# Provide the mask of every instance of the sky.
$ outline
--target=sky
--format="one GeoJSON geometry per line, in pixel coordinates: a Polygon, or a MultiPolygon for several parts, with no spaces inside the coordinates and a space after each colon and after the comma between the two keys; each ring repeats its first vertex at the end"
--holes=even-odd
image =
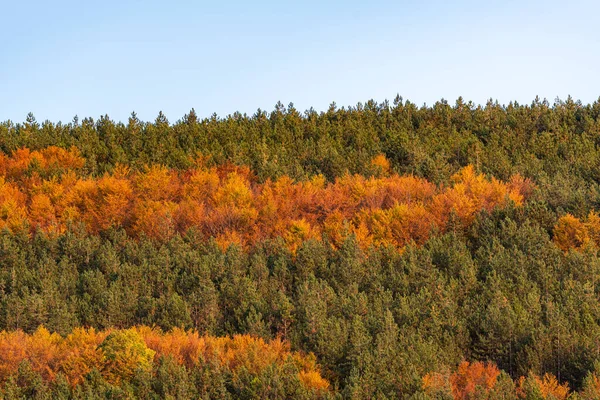
{"type": "Polygon", "coordinates": [[[153,121],[161,110],[174,123],[193,108],[201,118],[215,113],[222,117],[237,111],[252,114],[259,108],[270,111],[279,100],[287,106],[292,101],[297,109],[324,111],[333,101],[339,106],[355,105],[359,102],[393,100],[398,94],[418,105],[430,105],[443,98],[453,104],[459,96],[482,105],[490,98],[506,105],[511,101],[528,104],[537,96],[550,100],[570,96],[587,104],[600,98],[600,4],[597,0],[543,1],[512,0],[494,1],[325,1],[156,1],[150,0],[56,1],[0,0],[0,121],[22,122],[31,111],[38,121],[69,122],[74,118],[107,116],[124,122],[134,110],[142,120],[153,121]]]}

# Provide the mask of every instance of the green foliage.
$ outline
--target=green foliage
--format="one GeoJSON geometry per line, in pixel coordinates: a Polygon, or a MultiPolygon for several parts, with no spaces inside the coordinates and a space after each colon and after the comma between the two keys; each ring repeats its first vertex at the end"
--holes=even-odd
{"type": "MultiPolygon", "coordinates": [[[[121,162],[140,170],[152,162],[186,170],[200,154],[211,164],[249,165],[260,182],[285,175],[301,181],[319,173],[331,181],[346,173],[377,174],[370,161],[378,154],[385,154],[395,172],[413,174],[445,185],[460,168],[470,164],[478,171],[505,181],[517,172],[537,185],[526,205],[480,213],[468,229],[451,229],[420,246],[410,245],[401,253],[389,248],[361,249],[351,236],[336,250],[326,241],[305,240],[293,255],[281,240],[264,241],[245,249],[233,245],[225,250],[190,233],[160,243],[144,238],[133,240],[120,230],[92,236],[76,225],[57,235],[0,232],[0,329],[33,332],[41,324],[64,335],[77,326],[127,328],[139,324],[191,328],[213,335],[249,333],[267,338],[284,337],[296,351],[313,352],[334,388],[330,394],[350,398],[428,398],[422,387],[423,375],[453,368],[464,360],[494,361],[502,371],[494,390],[487,394],[490,399],[513,399],[520,376],[526,376],[520,387],[525,399],[543,398],[537,377],[549,372],[587,399],[597,398],[597,366],[600,362],[600,260],[596,246],[564,252],[553,242],[553,227],[567,212],[580,219],[600,208],[600,102],[584,105],[569,98],[551,105],[537,99],[530,105],[487,103],[484,107],[458,101],[453,107],[443,100],[430,107],[419,107],[398,97],[392,104],[369,102],[352,107],[300,113],[294,108],[278,106],[273,112],[200,119],[193,112],[171,125],[162,113],[154,122],[140,122],[134,114],[125,124],[104,117],[65,124],[38,123],[30,117],[24,124],[0,123],[0,149],[8,153],[23,147],[40,149],[52,144],[67,148],[75,145],[87,160],[82,174],[101,175],[121,162]]],[[[101,347],[113,362],[114,379],[104,380],[99,372],[92,372],[81,386],[71,390],[59,379],[48,387],[25,365],[1,388],[3,398],[125,398],[285,398],[311,398],[314,394],[301,392],[296,375],[273,369],[233,377],[228,367],[207,361],[189,370],[163,358],[151,369],[152,352],[130,333],[109,336],[101,347]]],[[[449,395],[445,388],[438,398],[449,395]]]]}

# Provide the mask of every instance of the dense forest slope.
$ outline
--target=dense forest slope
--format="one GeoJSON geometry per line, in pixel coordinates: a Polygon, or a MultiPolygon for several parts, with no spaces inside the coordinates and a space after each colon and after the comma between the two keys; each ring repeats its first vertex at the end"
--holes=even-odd
{"type": "Polygon", "coordinates": [[[274,111],[199,120],[193,111],[173,125],[162,114],[151,124],[132,116],[125,125],[103,117],[64,124],[38,123],[31,114],[23,124],[0,123],[0,342],[0,394],[6,398],[130,398],[193,397],[220,398],[382,398],[597,399],[600,395],[600,216],[600,102],[585,106],[573,100],[502,106],[491,102],[480,108],[459,99],[454,106],[442,101],[430,107],[418,107],[397,97],[393,104],[369,102],[355,107],[303,113],[278,103],[274,111]]]}

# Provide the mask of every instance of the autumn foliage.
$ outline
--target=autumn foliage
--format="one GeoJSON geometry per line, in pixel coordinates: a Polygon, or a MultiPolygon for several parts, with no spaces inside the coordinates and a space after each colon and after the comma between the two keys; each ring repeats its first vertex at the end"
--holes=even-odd
{"type": "Polygon", "coordinates": [[[568,213],[559,218],[554,228],[554,241],[558,247],[564,251],[569,251],[570,249],[581,250],[587,246],[593,244],[597,246],[600,245],[600,217],[596,212],[592,211],[584,220],[582,220],[568,213]]]}
{"type": "MultiPolygon", "coordinates": [[[[547,373],[541,377],[531,372],[527,377],[521,377],[516,380],[516,385],[512,386],[513,393],[506,393],[507,387],[499,388],[500,371],[495,364],[489,363],[462,361],[454,372],[434,372],[423,376],[422,385],[424,392],[433,398],[450,398],[457,400],[496,398],[508,398],[555,400],[566,400],[571,393],[568,384],[561,384],[554,375],[547,373]],[[498,397],[492,395],[496,390],[498,397]]],[[[596,396],[600,393],[598,379],[593,374],[588,377],[583,394],[596,396]]]]}
{"type": "Polygon", "coordinates": [[[450,374],[435,373],[427,374],[423,379],[423,388],[427,393],[432,394],[448,391],[454,399],[458,400],[473,399],[482,397],[494,388],[500,373],[499,369],[493,364],[477,362],[471,363],[464,361],[458,367],[456,371],[450,374]]]}
{"type": "Polygon", "coordinates": [[[543,399],[554,400],[565,400],[569,397],[570,391],[568,384],[561,384],[554,375],[547,373],[541,377],[531,373],[528,377],[522,377],[518,380],[517,391],[518,398],[525,399],[531,398],[533,394],[537,395],[543,399]]]}
{"type": "Polygon", "coordinates": [[[600,103],[586,104],[570,101],[475,105],[461,101],[420,107],[398,98],[394,102],[303,113],[280,105],[272,112],[201,119],[193,113],[171,125],[162,113],[155,121],[142,122],[134,115],[123,123],[104,117],[57,124],[28,117],[26,123],[0,122],[0,333],[0,386],[0,398],[311,398],[319,397],[363,399],[600,399],[600,286],[598,280],[600,233],[599,207],[600,103]]]}
{"type": "Polygon", "coordinates": [[[190,369],[203,364],[212,365],[217,364],[234,375],[241,370],[252,375],[257,375],[267,368],[282,368],[293,364],[300,384],[309,390],[328,391],[329,383],[321,375],[314,356],[291,352],[289,344],[278,339],[267,342],[262,339],[246,335],[236,335],[232,337],[219,337],[203,336],[194,331],[175,329],[167,333],[151,328],[142,326],[125,330],[115,330],[99,332],[92,329],[77,328],[65,338],[42,327],[30,335],[20,331],[0,332],[0,384],[16,374],[22,362],[28,361],[34,371],[46,381],[51,382],[60,374],[64,375],[71,386],[79,385],[91,371],[99,371],[107,382],[118,385],[131,380],[138,372],[150,372],[161,357],[170,357],[178,364],[190,369]]]}
{"type": "Polygon", "coordinates": [[[437,186],[420,177],[391,175],[389,164],[383,155],[372,160],[377,177],[346,175],[328,183],[321,175],[307,181],[295,182],[286,177],[258,184],[248,168],[230,166],[209,167],[199,160],[194,168],[179,172],[155,164],[142,171],[133,171],[119,164],[112,172],[99,177],[87,176],[82,170],[85,162],[75,149],[67,150],[51,147],[39,152],[22,149],[9,156],[0,156],[0,227],[14,231],[41,231],[51,234],[64,232],[70,224],[83,223],[89,232],[96,233],[113,228],[122,228],[135,237],[145,235],[162,241],[193,228],[207,238],[213,237],[223,248],[231,244],[249,245],[264,239],[281,237],[293,251],[305,240],[328,238],[333,245],[338,245],[349,235],[354,234],[361,246],[392,246],[400,249],[410,242],[424,243],[434,230],[444,231],[452,215],[458,224],[468,225],[479,211],[502,207],[510,201],[520,205],[531,190],[531,183],[516,175],[510,182],[503,182],[477,174],[472,166],[465,167],[453,176],[451,186],[437,186]]]}

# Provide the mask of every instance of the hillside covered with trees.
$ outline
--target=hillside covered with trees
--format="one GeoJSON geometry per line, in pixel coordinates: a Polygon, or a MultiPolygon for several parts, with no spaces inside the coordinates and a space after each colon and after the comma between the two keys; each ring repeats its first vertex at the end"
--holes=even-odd
{"type": "Polygon", "coordinates": [[[566,101],[476,105],[460,100],[419,107],[399,97],[393,103],[372,101],[352,107],[302,112],[278,103],[271,112],[200,119],[193,110],[173,124],[162,113],[152,122],[142,122],[133,114],[127,122],[87,118],[69,123],[37,122],[31,113],[23,123],[0,122],[0,398],[188,398],[509,399],[600,399],[600,100],[592,104],[566,101]]]}

